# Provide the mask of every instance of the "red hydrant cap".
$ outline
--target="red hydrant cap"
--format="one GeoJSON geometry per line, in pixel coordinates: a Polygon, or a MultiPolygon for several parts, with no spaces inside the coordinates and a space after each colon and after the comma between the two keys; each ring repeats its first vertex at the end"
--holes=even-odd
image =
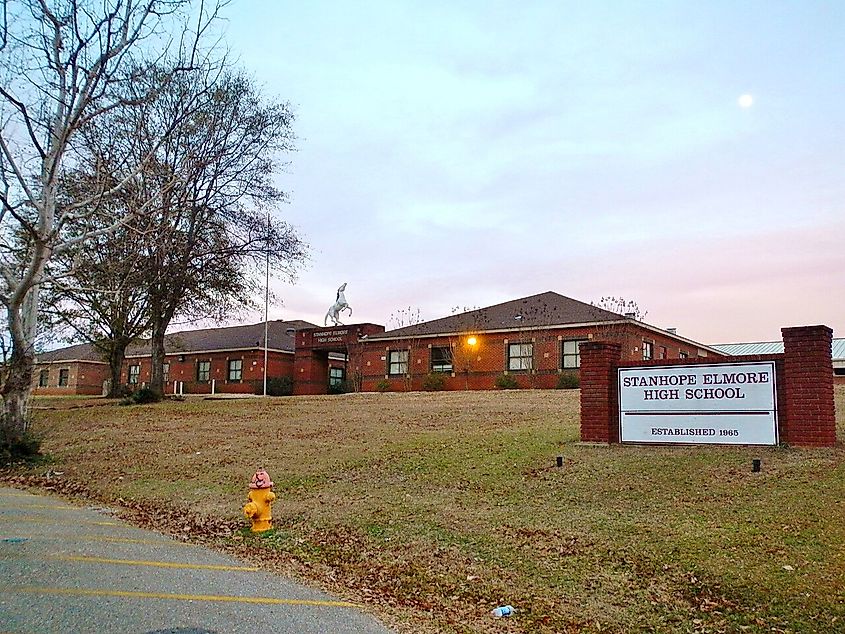
{"type": "Polygon", "coordinates": [[[265,469],[259,469],[252,477],[252,478],[248,488],[255,489],[273,488],[274,484],[271,480],[269,475],[265,469]]]}

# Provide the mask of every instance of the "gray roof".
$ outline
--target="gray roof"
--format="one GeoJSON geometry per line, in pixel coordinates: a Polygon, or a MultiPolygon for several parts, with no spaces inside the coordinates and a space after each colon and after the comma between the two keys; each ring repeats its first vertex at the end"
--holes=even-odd
{"type": "Polygon", "coordinates": [[[370,335],[369,340],[386,339],[410,336],[420,336],[462,332],[480,332],[510,329],[546,327],[590,323],[599,323],[629,319],[619,314],[549,291],[539,294],[418,324],[408,326],[384,332],[377,335],[370,335]]]}
{"type": "MultiPolygon", "coordinates": [[[[167,354],[260,348],[264,348],[264,321],[256,324],[185,331],[170,334],[165,337],[165,347],[167,354]]],[[[293,352],[295,344],[293,332],[303,329],[316,327],[313,323],[301,320],[282,321],[275,320],[268,323],[268,347],[272,349],[293,352]]],[[[42,353],[37,356],[37,362],[43,362],[81,360],[103,360],[102,354],[93,344],[78,344],[69,347],[42,353]]],[[[127,357],[149,356],[151,352],[150,340],[143,340],[129,346],[126,352],[127,357]]]]}
{"type": "MultiPolygon", "coordinates": [[[[784,345],[782,341],[774,342],[759,342],[743,343],[721,344],[713,344],[712,347],[729,355],[746,355],[783,353],[784,349],[784,345]]],[[[832,358],[835,360],[845,360],[845,338],[834,338],[832,342],[832,358]]]]}

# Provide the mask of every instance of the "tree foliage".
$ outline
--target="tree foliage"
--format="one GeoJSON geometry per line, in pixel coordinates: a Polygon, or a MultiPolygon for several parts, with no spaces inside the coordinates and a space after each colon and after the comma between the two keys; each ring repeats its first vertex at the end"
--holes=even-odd
{"type": "Polygon", "coordinates": [[[5,310],[12,345],[2,387],[3,407],[3,434],[9,443],[24,434],[34,361],[40,289],[46,278],[45,270],[54,257],[75,249],[92,238],[116,230],[127,218],[108,216],[100,201],[135,179],[148,156],[127,165],[120,182],[102,182],[87,195],[65,204],[59,200],[59,186],[65,172],[79,163],[78,147],[82,129],[96,126],[98,121],[119,108],[139,107],[149,98],[148,92],[127,100],[127,88],[145,77],[155,62],[141,63],[140,48],[169,52],[175,61],[170,70],[172,77],[197,63],[200,38],[217,13],[214,5],[209,12],[203,4],[188,26],[188,0],[22,0],[12,3],[3,1],[4,20],[0,27],[0,256],[0,298],[5,310]],[[166,33],[177,34],[174,42],[166,33]]]}
{"type": "MultiPolygon", "coordinates": [[[[156,393],[163,394],[164,335],[172,320],[230,316],[237,308],[250,305],[256,289],[258,268],[267,262],[283,275],[291,276],[307,250],[293,228],[270,214],[286,197],[274,184],[281,154],[293,150],[292,111],[287,104],[266,101],[246,75],[228,69],[218,74],[201,68],[174,78],[163,69],[148,76],[146,86],[131,88],[156,95],[140,108],[116,109],[85,134],[85,150],[94,169],[107,170],[109,180],[121,180],[126,155],[150,156],[142,171],[108,200],[135,219],[107,237],[108,251],[121,257],[94,296],[78,293],[89,263],[96,265],[97,254],[78,253],[73,282],[57,286],[69,304],[100,308],[98,331],[122,362],[123,343],[147,330],[151,335],[153,363],[150,386],[156,393]],[[111,327],[117,321],[123,330],[111,327]]],[[[77,183],[98,178],[91,170],[77,176],[77,183]]]]}

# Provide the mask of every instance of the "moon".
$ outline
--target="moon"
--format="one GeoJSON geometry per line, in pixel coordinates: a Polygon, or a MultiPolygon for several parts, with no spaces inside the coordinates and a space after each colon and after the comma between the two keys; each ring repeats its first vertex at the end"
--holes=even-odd
{"type": "Polygon", "coordinates": [[[753,99],[752,95],[748,94],[742,94],[738,99],[738,103],[741,108],[750,108],[753,104],[753,99]]]}

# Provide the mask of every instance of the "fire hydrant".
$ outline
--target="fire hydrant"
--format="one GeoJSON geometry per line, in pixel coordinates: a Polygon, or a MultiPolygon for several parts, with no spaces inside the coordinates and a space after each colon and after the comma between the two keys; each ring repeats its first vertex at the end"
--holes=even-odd
{"type": "Polygon", "coordinates": [[[271,505],[277,496],[270,490],[274,485],[265,469],[259,469],[253,476],[249,485],[250,490],[248,495],[249,501],[243,508],[244,515],[252,521],[251,532],[261,532],[269,530],[272,526],[271,505]]]}

